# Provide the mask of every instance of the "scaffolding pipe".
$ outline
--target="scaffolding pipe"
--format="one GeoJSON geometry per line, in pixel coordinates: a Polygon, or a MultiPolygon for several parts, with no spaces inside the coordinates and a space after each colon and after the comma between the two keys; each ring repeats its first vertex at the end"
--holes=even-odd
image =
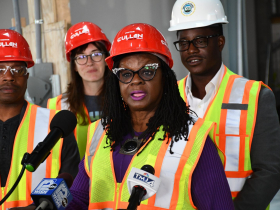
{"type": "Polygon", "coordinates": [[[242,0],[237,0],[237,43],[237,51],[238,73],[239,75],[243,76],[243,56],[242,45],[243,41],[242,36],[242,0]]]}
{"type": "Polygon", "coordinates": [[[15,21],[16,31],[21,34],[22,34],[21,23],[20,16],[19,5],[18,0],[13,0],[13,6],[15,21]]]}
{"type": "Polygon", "coordinates": [[[35,19],[35,28],[36,46],[36,63],[42,63],[41,46],[41,25],[43,21],[42,21],[40,13],[40,0],[34,0],[35,19]]]}

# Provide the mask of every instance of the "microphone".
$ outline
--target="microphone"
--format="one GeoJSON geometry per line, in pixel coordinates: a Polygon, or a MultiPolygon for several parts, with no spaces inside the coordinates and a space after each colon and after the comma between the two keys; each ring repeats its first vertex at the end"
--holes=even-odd
{"type": "Polygon", "coordinates": [[[72,200],[72,196],[70,193],[69,189],[71,186],[73,182],[73,177],[68,173],[61,173],[55,179],[51,178],[44,178],[39,184],[33,191],[31,194],[31,196],[34,202],[37,207],[35,210],[42,210],[46,209],[55,210],[61,210],[65,209],[72,200]]]}
{"type": "Polygon", "coordinates": [[[132,168],[127,180],[127,184],[130,195],[128,208],[126,209],[133,210],[137,209],[137,206],[140,205],[141,201],[147,199],[155,194],[158,189],[160,184],[160,180],[158,177],[154,176],[155,171],[153,167],[150,165],[143,165],[141,169],[133,168],[135,167],[132,168]]]}
{"type": "Polygon", "coordinates": [[[31,172],[34,172],[43,161],[47,158],[50,153],[51,149],[55,146],[59,139],[67,136],[74,130],[77,124],[77,120],[75,115],[71,112],[67,110],[62,110],[57,113],[53,118],[50,124],[50,130],[51,130],[44,140],[44,141],[39,143],[26,160],[24,160],[25,166],[26,169],[31,172]]]}

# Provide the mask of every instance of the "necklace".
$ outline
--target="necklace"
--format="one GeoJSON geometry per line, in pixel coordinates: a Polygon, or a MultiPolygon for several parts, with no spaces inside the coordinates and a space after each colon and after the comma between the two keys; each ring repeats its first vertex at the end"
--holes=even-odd
{"type": "Polygon", "coordinates": [[[123,145],[122,146],[119,152],[120,154],[129,155],[134,155],[139,149],[142,145],[143,139],[138,139],[138,136],[135,136],[131,139],[127,139],[123,145]]]}

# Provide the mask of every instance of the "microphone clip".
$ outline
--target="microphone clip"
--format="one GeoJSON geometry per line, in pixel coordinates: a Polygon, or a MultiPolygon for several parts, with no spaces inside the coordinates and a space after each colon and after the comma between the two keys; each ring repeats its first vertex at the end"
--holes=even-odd
{"type": "Polygon", "coordinates": [[[30,157],[30,154],[27,152],[26,152],[23,157],[21,161],[21,165],[23,165],[25,167],[30,157]]]}

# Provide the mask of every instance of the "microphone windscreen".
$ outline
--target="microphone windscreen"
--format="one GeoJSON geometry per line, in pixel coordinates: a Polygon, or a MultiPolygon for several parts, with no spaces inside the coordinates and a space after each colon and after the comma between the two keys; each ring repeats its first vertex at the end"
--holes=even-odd
{"type": "Polygon", "coordinates": [[[155,171],[155,169],[150,165],[145,165],[141,167],[141,171],[142,170],[154,175],[155,171]]]}
{"type": "Polygon", "coordinates": [[[51,130],[55,127],[60,129],[63,132],[63,136],[61,137],[65,137],[69,135],[75,128],[77,124],[77,120],[76,117],[71,111],[67,110],[61,110],[54,116],[50,124],[50,130],[51,130]]]}
{"type": "Polygon", "coordinates": [[[66,183],[69,189],[72,185],[73,183],[73,178],[71,174],[65,172],[60,174],[56,177],[59,178],[63,178],[66,183]]]}

